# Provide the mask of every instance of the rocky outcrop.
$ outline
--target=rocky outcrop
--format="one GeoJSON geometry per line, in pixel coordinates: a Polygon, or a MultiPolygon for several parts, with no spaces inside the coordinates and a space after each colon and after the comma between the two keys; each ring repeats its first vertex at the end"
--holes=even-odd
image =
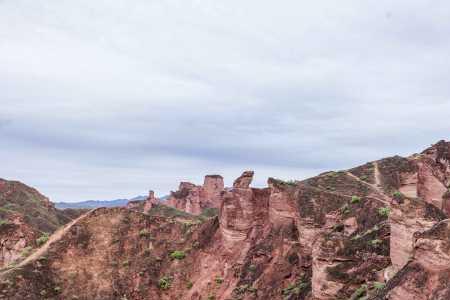
{"type": "Polygon", "coordinates": [[[431,228],[433,225],[447,217],[444,213],[432,205],[419,199],[412,199],[404,198],[400,204],[393,203],[389,219],[391,228],[391,234],[390,253],[393,271],[391,274],[394,274],[406,265],[410,258],[412,257],[414,245],[414,235],[425,231],[431,228]]]}
{"type": "Polygon", "coordinates": [[[329,172],[301,181],[285,181],[269,178],[267,188],[251,188],[254,172],[246,171],[236,180],[231,188],[225,188],[222,176],[207,175],[202,186],[183,181],[167,201],[171,208],[159,202],[152,192],[145,203],[149,208],[149,214],[141,214],[141,210],[103,209],[96,211],[71,229],[62,240],[52,244],[43,262],[38,260],[8,274],[6,280],[0,280],[0,298],[22,299],[27,293],[37,299],[45,292],[47,298],[69,299],[74,295],[87,299],[218,299],[330,300],[335,299],[450,299],[450,223],[447,219],[450,195],[447,190],[449,174],[449,143],[439,142],[422,153],[407,158],[396,156],[368,163],[346,171],[329,172]],[[219,208],[219,216],[201,214],[207,208],[219,208]],[[8,279],[16,284],[8,286],[8,279]]]}
{"type": "Polygon", "coordinates": [[[415,237],[414,250],[410,260],[388,283],[385,289],[374,298],[379,300],[384,299],[396,300],[411,299],[425,300],[430,299],[450,299],[450,281],[449,277],[450,273],[450,220],[445,220],[438,223],[428,230],[421,233],[416,233],[415,237]]]}
{"type": "Polygon", "coordinates": [[[223,177],[219,175],[206,175],[205,177],[203,186],[198,186],[188,182],[181,182],[178,191],[172,192],[169,198],[166,202],[167,205],[194,215],[198,215],[208,208],[219,208],[221,199],[221,193],[224,189],[224,184],[223,177]]]}
{"type": "Polygon", "coordinates": [[[203,189],[204,196],[206,199],[210,199],[210,202],[215,204],[219,202],[221,192],[224,190],[224,181],[222,176],[218,175],[206,175],[204,180],[203,189]]]}
{"type": "Polygon", "coordinates": [[[7,220],[3,220],[0,226],[0,266],[5,266],[24,257],[30,253],[32,248],[36,246],[36,240],[40,234],[26,223],[21,215],[11,215],[7,220]]]}
{"type": "Polygon", "coordinates": [[[155,197],[155,195],[154,191],[150,190],[147,198],[144,203],[143,211],[144,213],[148,213],[152,208],[159,204],[159,199],[155,197]]]}
{"type": "Polygon", "coordinates": [[[253,179],[254,173],[254,171],[244,171],[242,175],[235,180],[233,184],[233,188],[248,188],[250,185],[253,179]]]}
{"type": "Polygon", "coordinates": [[[60,226],[77,217],[81,212],[74,210],[60,210],[56,209],[49,199],[40,193],[35,189],[17,181],[11,181],[0,179],[0,267],[10,264],[30,254],[37,245],[37,239],[43,235],[54,231],[60,226]]]}
{"type": "Polygon", "coordinates": [[[268,178],[268,186],[270,190],[269,207],[269,218],[270,222],[276,226],[284,224],[296,224],[296,220],[298,220],[298,216],[295,199],[292,197],[293,193],[292,192],[296,185],[290,184],[286,184],[285,182],[272,178],[268,178]]]}

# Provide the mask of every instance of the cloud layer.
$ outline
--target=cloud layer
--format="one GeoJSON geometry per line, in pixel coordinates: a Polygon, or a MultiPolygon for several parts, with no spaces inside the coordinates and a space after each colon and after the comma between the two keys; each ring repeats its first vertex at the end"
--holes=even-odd
{"type": "Polygon", "coordinates": [[[0,5],[0,154],[3,159],[0,177],[20,180],[37,187],[55,201],[70,201],[126,197],[144,193],[149,187],[162,194],[174,189],[180,179],[200,182],[205,173],[222,173],[229,183],[244,169],[256,169],[258,185],[264,185],[267,176],[286,178],[302,178],[325,170],[345,168],[389,155],[413,153],[440,139],[449,137],[450,89],[448,82],[450,70],[450,4],[446,1],[349,1],[337,4],[333,1],[281,1],[176,1],[2,0],[0,5]]]}

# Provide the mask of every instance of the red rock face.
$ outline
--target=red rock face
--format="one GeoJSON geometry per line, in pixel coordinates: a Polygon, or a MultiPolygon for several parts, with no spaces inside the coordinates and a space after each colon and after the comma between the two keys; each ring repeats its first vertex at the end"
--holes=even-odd
{"type": "Polygon", "coordinates": [[[143,211],[144,213],[148,213],[150,210],[150,209],[159,204],[159,199],[155,197],[154,191],[150,190],[147,198],[145,201],[143,211]]]}
{"type": "MultiPolygon", "coordinates": [[[[450,224],[448,218],[450,195],[448,191],[450,146],[448,142],[440,142],[420,154],[405,158],[396,156],[369,163],[346,171],[329,172],[301,181],[285,181],[269,178],[267,188],[250,188],[254,173],[248,170],[235,180],[232,188],[224,188],[222,177],[215,175],[206,176],[202,187],[185,181],[180,184],[178,191],[172,193],[167,203],[176,208],[199,216],[205,208],[219,207],[219,216],[210,218],[191,216],[159,217],[118,209],[100,210],[73,228],[67,237],[50,251],[48,268],[52,275],[46,277],[45,272],[35,272],[43,266],[38,260],[26,269],[16,271],[20,279],[15,286],[7,286],[0,280],[0,296],[16,299],[31,291],[38,297],[41,291],[52,284],[64,284],[63,295],[68,299],[75,293],[86,299],[116,298],[125,296],[129,299],[185,299],[189,300],[212,299],[220,300],[231,299],[253,300],[258,299],[292,300],[371,299],[450,299],[450,224]],[[166,276],[171,279],[171,288],[163,289],[158,287],[158,281],[166,276]],[[183,250],[186,256],[183,260],[171,259],[169,254],[174,250],[183,250]],[[121,264],[109,264],[108,257],[121,264]],[[97,278],[102,275],[93,286],[91,278],[97,278]]],[[[151,207],[157,200],[151,192],[146,202],[151,207]]]]}
{"type": "Polygon", "coordinates": [[[234,181],[233,186],[235,188],[248,188],[250,185],[253,179],[254,173],[253,171],[245,171],[241,176],[234,181]]]}
{"type": "Polygon", "coordinates": [[[189,213],[195,215],[200,215],[205,208],[218,208],[220,205],[221,197],[221,193],[224,189],[224,184],[223,177],[219,175],[207,175],[205,177],[203,186],[197,186],[188,182],[181,182],[178,191],[172,192],[170,197],[166,202],[167,205],[189,213]]]}
{"type": "Polygon", "coordinates": [[[450,181],[450,143],[448,142],[441,141],[424,151],[418,159],[418,164],[419,168],[418,173],[418,196],[439,208],[443,208],[445,206],[443,196],[447,192],[450,181]]]}

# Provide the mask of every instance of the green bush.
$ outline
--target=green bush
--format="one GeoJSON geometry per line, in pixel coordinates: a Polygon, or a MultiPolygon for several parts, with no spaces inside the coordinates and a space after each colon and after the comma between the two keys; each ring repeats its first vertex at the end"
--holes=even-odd
{"type": "Polygon", "coordinates": [[[49,234],[47,233],[45,233],[39,237],[36,241],[37,245],[40,246],[44,244],[48,241],[49,237],[49,234]]]}
{"type": "Polygon", "coordinates": [[[150,236],[150,234],[149,230],[145,229],[143,229],[139,231],[139,236],[142,237],[146,237],[150,236]]]}
{"type": "Polygon", "coordinates": [[[21,254],[22,257],[26,257],[29,256],[32,250],[32,247],[30,246],[25,247],[22,251],[21,254]]]}
{"type": "Polygon", "coordinates": [[[366,294],[367,286],[365,284],[361,285],[354,293],[353,292],[352,299],[358,299],[365,295],[366,294]]]}
{"type": "Polygon", "coordinates": [[[340,210],[342,214],[345,214],[343,215],[350,213],[351,211],[351,209],[348,204],[344,204],[346,205],[342,206],[340,210]]]}
{"type": "Polygon", "coordinates": [[[390,208],[388,207],[383,207],[378,209],[378,214],[383,217],[388,217],[390,213],[390,208]]]}
{"type": "Polygon", "coordinates": [[[361,198],[359,196],[353,195],[351,198],[351,203],[354,204],[359,203],[361,202],[361,198]]]}
{"type": "Polygon", "coordinates": [[[217,284],[222,284],[223,282],[223,278],[221,277],[217,277],[216,276],[215,281],[217,284]]]}
{"type": "Polygon", "coordinates": [[[0,219],[0,226],[9,224],[9,221],[8,220],[0,219]]]}
{"type": "Polygon", "coordinates": [[[309,283],[305,282],[301,281],[303,280],[299,280],[296,282],[291,284],[286,288],[282,290],[282,295],[285,296],[298,295],[304,290],[309,287],[309,283]]]}
{"type": "Polygon", "coordinates": [[[186,256],[186,254],[182,251],[177,250],[170,253],[170,258],[173,259],[181,260],[185,258],[186,256]]]}
{"type": "Polygon", "coordinates": [[[172,278],[168,276],[163,276],[165,277],[160,278],[158,283],[158,287],[163,290],[167,290],[170,289],[172,282],[172,278]]]}
{"type": "Polygon", "coordinates": [[[374,246],[375,247],[381,244],[382,244],[383,241],[379,239],[376,239],[372,240],[369,242],[371,246],[374,246]]]}
{"type": "Polygon", "coordinates": [[[188,283],[187,281],[186,287],[187,289],[191,289],[193,286],[193,284],[190,280],[188,283]]]}
{"type": "Polygon", "coordinates": [[[380,290],[384,288],[385,287],[385,283],[377,282],[375,282],[374,281],[373,286],[376,290],[380,290]]]}
{"type": "Polygon", "coordinates": [[[393,197],[398,200],[401,200],[403,198],[403,194],[401,192],[397,191],[396,190],[393,194],[393,197]]]}

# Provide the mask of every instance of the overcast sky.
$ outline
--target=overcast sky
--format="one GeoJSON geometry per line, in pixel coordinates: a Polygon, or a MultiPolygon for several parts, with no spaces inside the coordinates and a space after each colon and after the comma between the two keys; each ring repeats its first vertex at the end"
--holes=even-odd
{"type": "Polygon", "coordinates": [[[325,171],[345,168],[394,154],[406,155],[420,151],[440,139],[450,139],[450,4],[449,0],[304,1],[104,0],[0,0],[0,177],[18,180],[37,188],[54,201],[74,201],[131,197],[145,193],[152,187],[160,196],[176,189],[180,179],[201,183],[204,173],[222,174],[228,184],[245,169],[256,170],[256,186],[264,185],[268,176],[300,179],[325,171]]]}

